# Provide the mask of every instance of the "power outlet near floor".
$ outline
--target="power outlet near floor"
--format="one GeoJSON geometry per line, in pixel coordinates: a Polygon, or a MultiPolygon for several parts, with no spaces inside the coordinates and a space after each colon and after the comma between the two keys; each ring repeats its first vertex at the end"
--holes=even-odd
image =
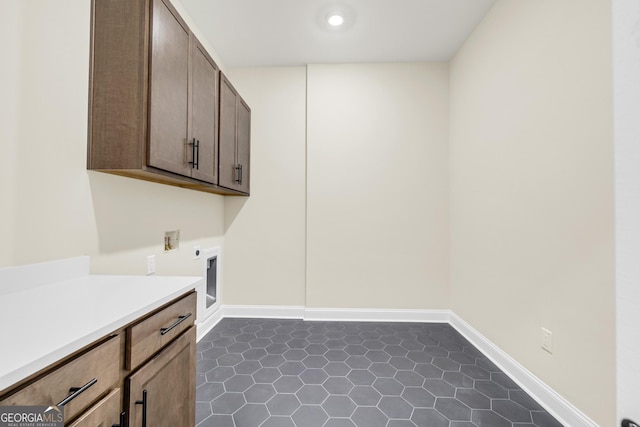
{"type": "Polygon", "coordinates": [[[541,329],[541,348],[551,354],[553,353],[553,347],[552,332],[547,329],[543,327],[541,329]]]}

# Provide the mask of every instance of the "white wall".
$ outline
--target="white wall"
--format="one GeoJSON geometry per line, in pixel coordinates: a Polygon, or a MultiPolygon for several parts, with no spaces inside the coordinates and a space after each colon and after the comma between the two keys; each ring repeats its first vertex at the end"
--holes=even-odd
{"type": "Polygon", "coordinates": [[[448,173],[447,169],[448,99],[447,64],[407,64],[313,65],[306,67],[233,69],[229,71],[232,81],[252,108],[252,191],[249,199],[226,199],[225,204],[225,303],[240,305],[279,305],[340,308],[448,308],[448,173]]]}
{"type": "Polygon", "coordinates": [[[304,67],[285,68],[268,68],[234,69],[229,71],[230,78],[236,88],[252,109],[251,160],[251,196],[247,198],[225,198],[224,304],[239,304],[304,306],[305,284],[305,134],[306,72],[304,67]]]}
{"type": "Polygon", "coordinates": [[[3,242],[0,252],[0,266],[17,265],[81,255],[91,255],[93,272],[105,273],[146,274],[146,255],[157,254],[157,274],[201,274],[202,264],[191,260],[191,245],[200,244],[203,248],[221,244],[224,231],[224,197],[92,172],[86,170],[87,119],[90,28],[90,1],[72,0],[56,4],[45,0],[23,1],[16,0],[1,2],[2,27],[3,87],[0,103],[3,119],[0,162],[3,202],[0,217],[3,242]],[[163,254],[164,231],[180,229],[183,242],[181,251],[163,254]]]}
{"type": "Polygon", "coordinates": [[[18,129],[16,125],[18,117],[17,112],[19,106],[21,79],[20,68],[22,52],[22,31],[21,27],[23,3],[18,1],[10,2],[0,2],[0,53],[3,59],[0,69],[0,127],[0,193],[2,200],[0,211],[0,233],[3,237],[4,244],[0,244],[0,260],[5,260],[5,265],[12,265],[14,257],[12,247],[14,240],[14,231],[15,213],[12,207],[15,203],[15,168],[17,164],[17,152],[18,129]]]}
{"type": "Polygon", "coordinates": [[[617,422],[626,417],[640,423],[640,405],[638,400],[640,379],[640,324],[638,317],[640,302],[640,142],[640,26],[640,0],[613,0],[613,23],[614,107],[615,139],[616,242],[617,324],[617,422]]]}
{"type": "Polygon", "coordinates": [[[307,98],[307,280],[306,305],[310,307],[351,308],[448,308],[448,68],[446,63],[416,63],[406,64],[308,65],[307,98]]]}
{"type": "Polygon", "coordinates": [[[611,5],[599,0],[499,0],[452,61],[450,78],[451,106],[451,309],[601,426],[611,425],[615,407],[613,155],[611,48],[611,5]],[[553,355],[541,349],[541,326],[553,331],[553,355]]]}

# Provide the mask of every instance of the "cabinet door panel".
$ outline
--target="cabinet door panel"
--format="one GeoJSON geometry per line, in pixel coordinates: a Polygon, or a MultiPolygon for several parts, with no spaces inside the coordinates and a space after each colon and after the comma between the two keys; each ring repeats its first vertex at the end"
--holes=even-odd
{"type": "Polygon", "coordinates": [[[190,137],[199,141],[198,158],[198,167],[192,170],[192,177],[210,183],[217,183],[217,139],[216,135],[217,125],[217,86],[218,70],[216,65],[208,56],[198,41],[194,39],[194,44],[192,52],[192,106],[191,115],[192,125],[190,137]]]}
{"type": "Polygon", "coordinates": [[[146,28],[144,24],[147,19],[145,3],[127,0],[117,1],[104,1],[94,0],[92,4],[94,16],[92,28],[92,56],[89,101],[89,114],[88,169],[108,169],[115,168],[132,169],[139,168],[147,162],[143,149],[146,142],[147,110],[147,76],[148,56],[145,43],[140,42],[145,36],[146,28]]]}
{"type": "Polygon", "coordinates": [[[235,181],[236,177],[236,147],[235,143],[236,137],[236,102],[237,94],[224,75],[221,75],[220,84],[220,116],[219,139],[219,157],[220,161],[219,170],[219,185],[228,188],[234,189],[238,186],[235,181]]]}
{"type": "Polygon", "coordinates": [[[195,346],[196,330],[192,327],[127,379],[127,384],[129,400],[128,405],[129,427],[142,427],[143,413],[146,409],[146,427],[195,426],[195,420],[195,346]]]}
{"type": "Polygon", "coordinates": [[[150,85],[149,165],[183,175],[190,175],[190,166],[187,162],[192,160],[186,156],[192,152],[188,149],[187,138],[188,114],[188,77],[189,55],[189,30],[177,15],[161,0],[153,0],[150,85]]]}
{"type": "Polygon", "coordinates": [[[237,120],[236,124],[237,140],[236,142],[237,162],[241,169],[240,179],[239,180],[237,189],[246,193],[249,193],[250,189],[250,138],[251,112],[249,107],[242,99],[238,97],[237,108],[237,120]]]}

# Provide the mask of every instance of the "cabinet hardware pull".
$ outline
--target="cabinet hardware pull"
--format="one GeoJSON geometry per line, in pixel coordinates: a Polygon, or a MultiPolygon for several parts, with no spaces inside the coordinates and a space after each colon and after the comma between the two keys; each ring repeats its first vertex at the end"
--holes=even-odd
{"type": "Polygon", "coordinates": [[[188,162],[188,164],[192,165],[192,168],[199,169],[199,140],[196,140],[196,138],[193,138],[192,142],[188,144],[192,147],[192,161],[188,162]]]}
{"type": "Polygon", "coordinates": [[[622,427],[638,427],[638,424],[628,419],[624,419],[621,423],[622,427]]]}
{"type": "Polygon", "coordinates": [[[238,164],[235,168],[237,172],[237,179],[234,181],[237,183],[241,185],[242,185],[243,177],[243,166],[242,164],[238,164]]]}
{"type": "Polygon", "coordinates": [[[114,424],[110,427],[125,427],[125,418],[126,412],[124,411],[120,413],[119,424],[114,424]]]}
{"type": "Polygon", "coordinates": [[[164,335],[176,327],[185,320],[191,316],[191,313],[187,313],[189,314],[183,315],[178,317],[178,320],[168,327],[164,328],[161,328],[160,331],[161,335],[164,335]]]}
{"type": "Polygon", "coordinates": [[[55,406],[63,406],[70,402],[96,383],[98,379],[94,378],[83,386],[78,388],[77,387],[73,387],[69,389],[70,395],[69,395],[55,406]]]}
{"type": "Polygon", "coordinates": [[[142,405],[142,427],[146,427],[147,423],[147,390],[145,389],[144,388],[143,393],[142,400],[138,400],[134,403],[137,405],[142,405]]]}
{"type": "Polygon", "coordinates": [[[199,144],[199,140],[197,140],[196,143],[196,160],[195,167],[198,171],[199,169],[199,150],[200,146],[199,144]]]}

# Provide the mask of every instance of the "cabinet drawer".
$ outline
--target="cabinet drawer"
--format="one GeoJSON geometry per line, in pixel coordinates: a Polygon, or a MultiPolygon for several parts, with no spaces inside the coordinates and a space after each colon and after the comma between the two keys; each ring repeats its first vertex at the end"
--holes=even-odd
{"type": "Polygon", "coordinates": [[[183,298],[162,309],[144,320],[128,328],[127,333],[126,358],[126,369],[133,370],[194,324],[196,309],[196,293],[193,292],[183,298]]]}
{"type": "Polygon", "coordinates": [[[120,425],[120,427],[124,427],[124,424],[120,422],[120,417],[122,412],[121,407],[121,394],[120,389],[115,389],[105,397],[88,410],[79,418],[67,427],[111,427],[114,425],[120,425]]]}
{"type": "Polygon", "coordinates": [[[121,335],[113,337],[66,363],[54,369],[0,402],[0,405],[64,405],[65,419],[70,420],[87,408],[120,380],[121,361],[120,357],[121,345],[121,335]]]}

